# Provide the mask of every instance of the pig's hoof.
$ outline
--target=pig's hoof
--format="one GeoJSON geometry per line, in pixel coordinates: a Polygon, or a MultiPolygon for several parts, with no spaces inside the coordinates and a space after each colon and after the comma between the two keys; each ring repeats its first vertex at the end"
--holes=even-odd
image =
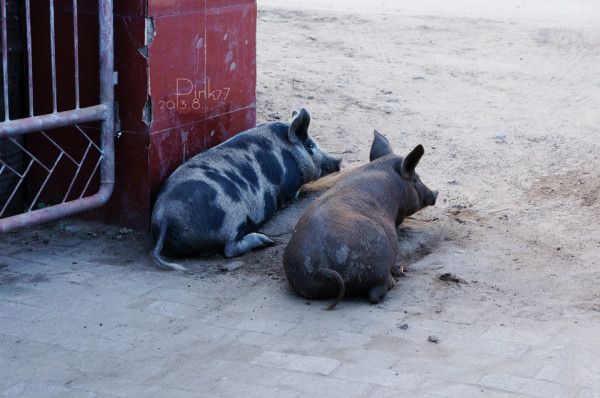
{"type": "Polygon", "coordinates": [[[388,284],[388,290],[392,289],[395,285],[396,285],[397,281],[393,275],[391,274],[389,275],[388,284]]]}
{"type": "Polygon", "coordinates": [[[276,244],[275,243],[272,239],[271,239],[265,235],[260,234],[256,234],[260,236],[264,246],[266,247],[270,247],[276,244]]]}
{"type": "Polygon", "coordinates": [[[386,290],[387,290],[385,286],[376,286],[369,291],[369,300],[372,304],[376,304],[380,302],[386,294],[386,290]]]}
{"type": "Polygon", "coordinates": [[[402,263],[397,265],[396,265],[393,267],[391,272],[393,276],[397,278],[403,277],[407,276],[405,274],[404,264],[402,263]]]}
{"type": "Polygon", "coordinates": [[[247,253],[253,250],[260,248],[273,246],[275,242],[265,235],[258,233],[250,233],[240,240],[228,242],[225,246],[224,253],[226,258],[230,258],[239,256],[247,253]]]}

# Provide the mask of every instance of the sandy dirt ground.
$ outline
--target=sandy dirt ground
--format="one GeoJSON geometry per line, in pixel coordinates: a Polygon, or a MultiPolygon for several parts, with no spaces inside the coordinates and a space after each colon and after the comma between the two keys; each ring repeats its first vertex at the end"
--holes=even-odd
{"type": "MultiPolygon", "coordinates": [[[[344,12],[342,1],[326,3],[334,10],[265,8],[260,12],[259,69],[259,118],[268,119],[287,108],[304,105],[313,113],[313,130],[322,146],[344,157],[347,167],[366,161],[374,127],[386,134],[399,153],[406,153],[419,142],[427,149],[419,170],[424,183],[441,192],[437,207],[421,212],[400,229],[400,235],[409,231],[421,236],[423,258],[411,267],[413,280],[397,287],[398,301],[406,303],[406,289],[449,319],[465,321],[490,320],[508,316],[518,319],[571,322],[571,318],[597,316],[600,247],[599,202],[600,196],[599,152],[600,124],[600,29],[586,26],[589,13],[570,21],[576,28],[556,28],[552,16],[547,23],[535,21],[547,14],[553,16],[562,9],[557,7],[539,15],[523,15],[511,7],[487,18],[453,17],[403,14],[402,1],[396,5],[400,12],[344,12]],[[425,277],[439,269],[450,271],[471,282],[460,291],[441,289],[425,277]]],[[[423,5],[414,14],[428,11],[423,5]]]]}
{"type": "Polygon", "coordinates": [[[323,148],[343,157],[346,170],[367,161],[374,127],[386,135],[400,155],[421,143],[427,151],[418,169],[424,183],[440,192],[438,203],[407,220],[397,231],[407,273],[378,306],[357,298],[342,302],[334,312],[322,311],[326,301],[306,301],[289,293],[280,257],[298,216],[316,194],[307,194],[281,212],[262,229],[278,243],[273,247],[235,259],[184,260],[190,273],[157,272],[149,259],[150,235],[71,220],[9,234],[0,240],[0,368],[0,390],[7,396],[365,396],[600,396],[600,158],[600,6],[591,1],[478,2],[463,0],[454,8],[441,1],[407,2],[304,1],[302,7],[283,0],[259,0],[257,108],[259,121],[288,119],[293,109],[306,106],[312,117],[311,132],[323,148]],[[440,280],[448,272],[457,279],[440,280]]]}

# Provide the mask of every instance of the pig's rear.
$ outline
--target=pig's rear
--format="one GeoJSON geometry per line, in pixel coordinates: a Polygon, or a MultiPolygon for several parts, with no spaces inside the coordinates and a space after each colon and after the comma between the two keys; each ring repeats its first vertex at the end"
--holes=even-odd
{"type": "Polygon", "coordinates": [[[292,237],[284,253],[284,268],[291,287],[300,296],[312,299],[337,298],[328,308],[332,308],[347,295],[355,295],[367,293],[374,286],[385,285],[392,265],[390,260],[395,258],[395,253],[390,252],[390,245],[384,229],[374,221],[337,203],[322,203],[326,198],[312,206],[299,221],[292,237]],[[335,220],[325,227],[322,220],[335,220]]]}

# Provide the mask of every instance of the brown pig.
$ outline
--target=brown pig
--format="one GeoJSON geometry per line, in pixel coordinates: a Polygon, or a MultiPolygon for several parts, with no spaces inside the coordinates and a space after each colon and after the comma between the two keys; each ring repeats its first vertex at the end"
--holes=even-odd
{"type": "Polygon", "coordinates": [[[376,130],[370,153],[370,163],[359,167],[341,177],[335,185],[308,207],[297,223],[290,241],[285,250],[283,258],[285,272],[292,289],[300,296],[311,299],[336,298],[326,309],[333,309],[346,295],[367,295],[371,303],[378,303],[395,283],[391,273],[398,259],[398,241],[396,227],[407,217],[426,207],[435,204],[438,193],[432,191],[422,183],[415,169],[424,152],[422,145],[418,146],[404,158],[394,154],[389,141],[376,130]]]}

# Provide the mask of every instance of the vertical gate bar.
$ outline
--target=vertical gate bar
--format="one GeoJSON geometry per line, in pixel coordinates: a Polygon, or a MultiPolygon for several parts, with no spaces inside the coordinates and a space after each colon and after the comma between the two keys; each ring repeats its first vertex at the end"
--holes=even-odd
{"type": "Polygon", "coordinates": [[[51,61],[52,83],[53,112],[55,113],[57,112],[56,77],[55,47],[55,29],[54,6],[54,0],[49,0],[50,10],[49,12],[50,16],[50,33],[51,61]]]}
{"type": "Polygon", "coordinates": [[[29,105],[29,115],[31,118],[34,114],[33,103],[33,90],[32,67],[32,55],[31,32],[30,4],[30,0],[25,0],[26,16],[26,33],[27,43],[28,65],[28,83],[29,105]]]}
{"type": "Polygon", "coordinates": [[[2,51],[3,73],[3,84],[4,106],[4,120],[6,121],[10,120],[9,117],[9,104],[8,81],[8,61],[7,38],[7,21],[6,0],[1,0],[2,12],[2,40],[3,46],[2,51]]]}
{"type": "Polygon", "coordinates": [[[100,172],[101,176],[100,180],[101,184],[100,190],[104,200],[108,200],[112,193],[114,186],[114,88],[115,81],[114,60],[113,6],[113,0],[99,0],[99,27],[100,32],[99,36],[100,64],[100,102],[106,106],[106,116],[102,123],[101,136],[101,146],[103,155],[103,159],[100,172]]]}
{"type": "Polygon", "coordinates": [[[74,68],[75,76],[74,74],[75,82],[75,89],[76,109],[80,109],[80,100],[79,77],[79,68],[78,45],[78,14],[77,16],[78,9],[77,4],[77,0],[73,0],[73,27],[74,43],[73,41],[74,49],[74,68]]]}

